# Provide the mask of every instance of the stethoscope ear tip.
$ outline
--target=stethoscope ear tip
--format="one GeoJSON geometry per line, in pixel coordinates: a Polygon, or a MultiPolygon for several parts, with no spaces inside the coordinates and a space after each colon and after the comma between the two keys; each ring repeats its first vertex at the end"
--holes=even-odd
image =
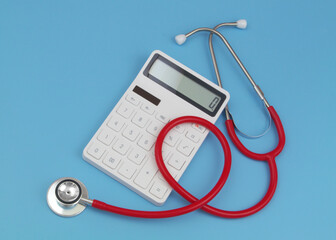
{"type": "Polygon", "coordinates": [[[245,29],[247,26],[247,20],[245,19],[241,19],[236,22],[237,23],[236,27],[240,29],[245,29]]]}
{"type": "Polygon", "coordinates": [[[175,36],[175,40],[178,45],[182,45],[186,40],[187,39],[186,35],[182,34],[177,35],[175,36]]]}

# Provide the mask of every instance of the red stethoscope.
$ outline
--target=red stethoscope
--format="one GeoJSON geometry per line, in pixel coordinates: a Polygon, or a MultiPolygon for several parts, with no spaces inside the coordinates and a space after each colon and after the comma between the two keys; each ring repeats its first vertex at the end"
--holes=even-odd
{"type": "Polygon", "coordinates": [[[278,134],[279,141],[275,149],[267,153],[261,154],[252,152],[243,145],[236,134],[235,129],[236,127],[227,106],[225,109],[225,114],[227,119],[225,123],[229,136],[236,147],[247,157],[256,160],[267,162],[270,170],[270,181],[268,189],[264,197],[255,205],[247,209],[236,211],[229,211],[216,208],[209,205],[208,204],[220,191],[228,178],[231,166],[231,153],[229,145],[224,135],[215,125],[208,121],[199,117],[189,116],[180,117],[171,121],[163,128],[158,136],[155,146],[155,154],[156,160],[159,170],[165,179],[177,193],[191,203],[189,205],[176,209],[161,211],[146,211],[134,210],[113,206],[97,200],[92,200],[88,198],[88,193],[85,186],[79,180],[72,178],[62,178],[55,181],[50,187],[48,191],[47,198],[49,207],[58,215],[67,217],[76,215],[83,211],[87,205],[98,209],[122,215],[143,218],[165,218],[179,216],[196,210],[201,209],[213,215],[225,218],[240,218],[249,216],[263,209],[271,200],[275,192],[278,178],[275,157],[279,155],[285,144],[285,133],[280,119],[273,106],[269,105],[260,89],[255,83],[238,57],[222,34],[215,30],[222,26],[235,26],[239,28],[246,28],[246,20],[240,20],[236,22],[219,24],[214,29],[208,28],[198,28],[184,35],[179,35],[175,38],[178,44],[184,43],[187,38],[197,32],[204,31],[210,32],[209,42],[211,55],[219,85],[222,86],[216,60],[213,49],[212,42],[212,34],[216,34],[225,44],[247,77],[262,100],[274,123],[278,134]],[[172,128],[183,123],[195,123],[204,126],[217,137],[224,151],[224,165],[222,173],[216,185],[203,198],[198,199],[182,187],[170,174],[164,163],[162,155],[162,147],[165,137],[172,128]]]}

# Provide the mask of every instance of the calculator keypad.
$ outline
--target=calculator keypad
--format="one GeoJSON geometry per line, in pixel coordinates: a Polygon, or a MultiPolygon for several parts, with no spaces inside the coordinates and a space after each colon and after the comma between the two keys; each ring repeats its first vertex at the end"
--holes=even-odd
{"type": "MultiPolygon", "coordinates": [[[[114,178],[137,192],[154,203],[162,204],[168,197],[172,189],[167,183],[159,171],[156,162],[154,154],[154,145],[157,137],[164,125],[169,122],[169,114],[158,111],[156,106],[150,103],[132,92],[120,101],[117,107],[112,111],[110,115],[91,140],[86,150],[88,154],[88,160],[97,165],[114,178]]],[[[162,151],[163,159],[170,174],[177,180],[181,177],[190,161],[193,154],[197,150],[205,136],[205,127],[193,124],[182,124],[177,126],[169,132],[164,140],[162,151]]]]}

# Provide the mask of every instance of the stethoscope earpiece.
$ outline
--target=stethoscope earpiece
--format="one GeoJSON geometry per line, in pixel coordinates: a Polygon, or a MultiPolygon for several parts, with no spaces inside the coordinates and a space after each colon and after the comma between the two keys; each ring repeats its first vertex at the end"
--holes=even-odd
{"type": "Polygon", "coordinates": [[[186,40],[187,39],[186,35],[182,34],[177,35],[175,36],[175,40],[178,45],[182,45],[186,40]]]}
{"type": "Polygon", "coordinates": [[[60,216],[65,217],[70,217],[75,216],[81,213],[85,209],[87,204],[86,200],[88,199],[88,192],[84,184],[78,180],[74,178],[66,177],[68,178],[61,178],[52,183],[48,190],[47,195],[47,200],[49,208],[55,213],[60,216]]]}
{"type": "Polygon", "coordinates": [[[236,22],[237,23],[236,27],[241,29],[245,29],[247,26],[247,21],[245,19],[241,19],[236,22]]]}

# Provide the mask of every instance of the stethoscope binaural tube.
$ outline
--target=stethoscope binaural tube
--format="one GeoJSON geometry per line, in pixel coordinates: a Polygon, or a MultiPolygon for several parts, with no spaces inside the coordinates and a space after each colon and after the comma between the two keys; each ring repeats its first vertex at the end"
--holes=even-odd
{"type": "MultiPolygon", "coordinates": [[[[212,35],[214,34],[219,37],[228,49],[248,79],[263,102],[269,113],[270,119],[272,119],[276,127],[278,135],[278,144],[275,149],[267,153],[261,154],[255,153],[247,149],[241,142],[237,136],[235,130],[235,125],[227,106],[225,109],[226,117],[227,118],[225,123],[229,136],[237,148],[246,156],[254,160],[267,161],[270,171],[270,182],[268,190],[263,198],[255,205],[247,209],[239,211],[225,211],[207,206],[203,207],[206,211],[221,217],[232,218],[237,218],[249,216],[259,211],[268,204],[268,203],[272,198],[275,192],[277,184],[277,170],[275,161],[275,157],[279,155],[283,149],[285,144],[285,133],[280,119],[273,106],[270,106],[259,86],[254,81],[239,58],[223,35],[216,30],[219,26],[235,26],[242,29],[247,26],[246,20],[239,20],[236,22],[219,24],[214,29],[208,28],[198,28],[186,34],[180,34],[175,37],[176,42],[180,45],[185,42],[187,38],[198,32],[206,31],[210,32],[209,41],[209,45],[215,71],[219,86],[222,86],[217,64],[212,44],[212,35]]],[[[266,132],[256,137],[262,136],[269,130],[264,131],[266,132]]],[[[192,197],[186,200],[193,200],[192,197]]]]}
{"type": "MultiPolygon", "coordinates": [[[[257,94],[261,93],[262,95],[261,99],[266,110],[268,121],[267,127],[265,129],[262,133],[255,135],[247,134],[238,128],[237,124],[234,123],[234,127],[239,134],[246,138],[253,139],[259,138],[265,135],[271,128],[272,119],[268,110],[268,103],[264,101],[265,98],[260,88],[254,81],[250,74],[247,71],[245,67],[227,40],[223,42],[242,70],[254,88],[257,94]]],[[[209,40],[208,43],[212,61],[218,84],[221,87],[223,87],[221,77],[219,71],[216,57],[213,46],[213,33],[211,32],[209,36],[209,40]]],[[[232,26],[236,27],[240,29],[245,29],[247,26],[247,22],[244,18],[235,22],[227,22],[216,25],[213,29],[217,30],[222,27],[228,27],[232,26]]],[[[233,119],[228,105],[225,108],[225,113],[226,119],[233,119]]]]}

